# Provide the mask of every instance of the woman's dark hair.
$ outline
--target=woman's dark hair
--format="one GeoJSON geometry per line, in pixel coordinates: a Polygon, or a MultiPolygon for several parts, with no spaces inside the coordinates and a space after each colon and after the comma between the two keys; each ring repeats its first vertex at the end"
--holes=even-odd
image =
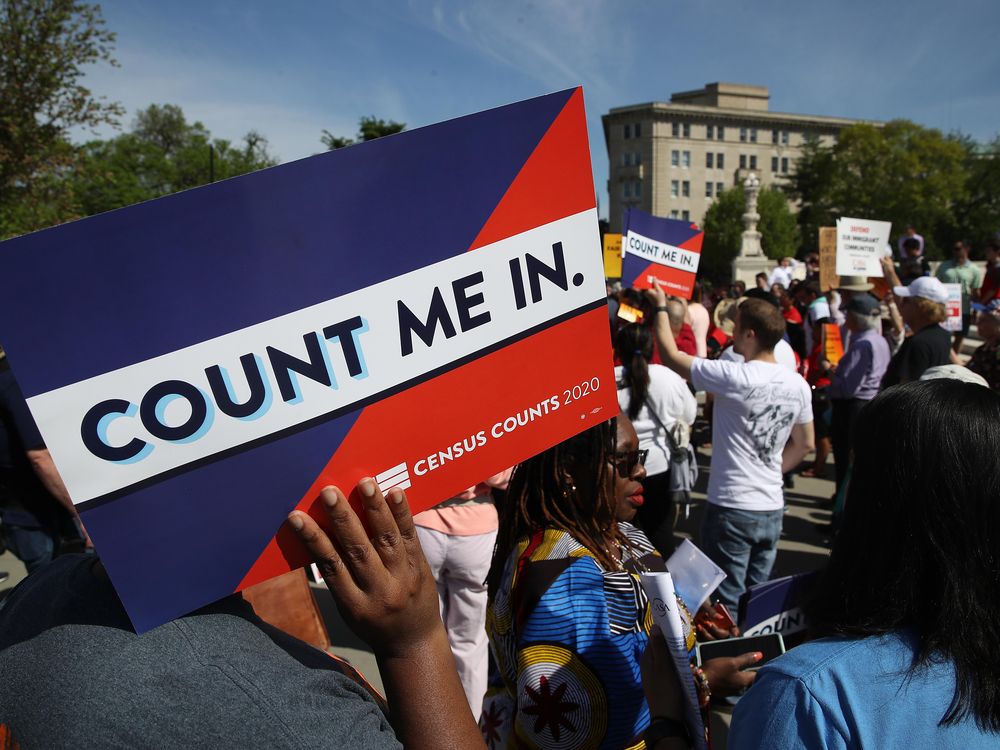
{"type": "Polygon", "coordinates": [[[854,466],[847,497],[842,528],[808,610],[813,627],[821,634],[870,637],[912,627],[920,637],[920,648],[910,673],[943,659],[955,664],[956,693],[940,723],[947,725],[972,717],[982,730],[1000,732],[1000,653],[998,649],[996,617],[1000,609],[1000,396],[982,386],[946,379],[905,384],[882,392],[860,411],[854,430],[854,466]]]}
{"type": "Polygon", "coordinates": [[[630,420],[635,420],[647,397],[650,380],[649,371],[649,364],[653,351],[653,336],[648,326],[633,323],[622,327],[615,338],[615,353],[623,368],[621,377],[618,383],[618,388],[628,388],[630,399],[627,414],[630,420]]]}
{"type": "Polygon", "coordinates": [[[615,518],[615,500],[610,481],[617,447],[617,418],[591,428],[519,464],[511,475],[487,582],[490,600],[494,597],[501,581],[507,560],[518,541],[546,528],[562,529],[587,548],[606,569],[615,569],[616,563],[608,549],[608,540],[616,540],[621,546],[630,547],[615,518]]]}

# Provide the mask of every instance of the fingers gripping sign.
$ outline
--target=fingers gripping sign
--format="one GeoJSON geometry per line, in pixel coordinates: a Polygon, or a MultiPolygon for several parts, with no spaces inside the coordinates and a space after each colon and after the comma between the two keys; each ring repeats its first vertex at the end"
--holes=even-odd
{"type": "Polygon", "coordinates": [[[335,487],[323,488],[319,501],[330,529],[328,533],[308,514],[296,510],[288,516],[288,524],[320,569],[344,619],[355,633],[371,644],[377,655],[388,656],[403,654],[420,644],[442,626],[439,613],[436,586],[418,542],[411,514],[403,491],[394,487],[387,500],[372,479],[366,478],[358,482],[356,498],[365,518],[365,526],[341,490],[335,487]]]}

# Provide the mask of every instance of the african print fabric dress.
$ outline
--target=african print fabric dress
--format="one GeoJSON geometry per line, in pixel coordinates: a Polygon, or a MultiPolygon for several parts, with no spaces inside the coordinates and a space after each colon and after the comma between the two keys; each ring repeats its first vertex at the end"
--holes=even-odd
{"type": "Polygon", "coordinates": [[[524,748],[582,750],[644,748],[641,735],[651,721],[642,688],[639,665],[652,623],[648,602],[639,582],[638,571],[665,571],[664,563],[643,533],[626,523],[619,524],[634,548],[634,556],[623,550],[623,571],[606,571],[589,550],[564,531],[548,529],[520,541],[508,561],[499,588],[487,611],[487,625],[493,661],[480,724],[489,750],[524,748]]]}

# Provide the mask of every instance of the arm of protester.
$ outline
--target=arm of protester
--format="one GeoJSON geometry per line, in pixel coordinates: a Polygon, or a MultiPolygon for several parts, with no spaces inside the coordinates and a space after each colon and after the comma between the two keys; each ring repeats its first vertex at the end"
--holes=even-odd
{"type": "MultiPolygon", "coordinates": [[[[668,650],[667,644],[658,627],[654,626],[640,664],[643,688],[651,716],[651,728],[659,721],[664,719],[675,724],[683,725],[685,720],[683,702],[682,687],[668,650]]],[[[647,744],[648,750],[687,750],[691,745],[686,737],[663,737],[654,744],[647,744]]]]}
{"type": "Polygon", "coordinates": [[[709,684],[713,696],[728,696],[740,694],[754,683],[756,672],[744,670],[760,661],[763,657],[762,652],[748,652],[735,657],[719,657],[707,660],[702,664],[702,669],[709,684]]]}
{"type": "Polygon", "coordinates": [[[649,299],[654,303],[656,310],[654,321],[654,329],[661,358],[664,364],[685,379],[690,379],[692,363],[696,358],[680,351],[677,347],[665,309],[667,298],[659,284],[658,280],[654,278],[652,282],[654,287],[646,292],[649,299]]]}
{"type": "Polygon", "coordinates": [[[815,449],[814,427],[813,421],[794,425],[782,454],[782,473],[787,473],[795,469],[808,454],[815,449]]]}
{"type": "Polygon", "coordinates": [[[288,523],[323,574],[339,610],[352,631],[368,643],[376,655],[397,737],[408,750],[437,750],[447,748],[482,748],[486,747],[463,690],[440,616],[436,585],[419,543],[404,492],[394,487],[387,501],[372,479],[362,479],[357,485],[371,537],[339,488],[326,487],[320,497],[332,531],[332,540],[310,516],[297,510],[289,515],[288,523]]]}
{"type": "Polygon", "coordinates": [[[78,525],[87,547],[93,546],[81,521],[67,489],[52,459],[50,452],[44,446],[26,450],[27,457],[33,470],[45,488],[70,514],[78,525]]]}
{"type": "Polygon", "coordinates": [[[880,263],[882,267],[884,276],[890,288],[897,286],[902,286],[899,278],[896,272],[894,264],[891,258],[881,258],[880,263]]]}

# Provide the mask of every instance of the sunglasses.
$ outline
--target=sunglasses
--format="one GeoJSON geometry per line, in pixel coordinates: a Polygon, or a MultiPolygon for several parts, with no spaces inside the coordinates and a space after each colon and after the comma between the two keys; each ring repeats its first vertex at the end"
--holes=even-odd
{"type": "Polygon", "coordinates": [[[638,465],[644,465],[648,454],[648,449],[615,453],[614,464],[619,475],[623,478],[629,478],[632,474],[638,465]]]}

